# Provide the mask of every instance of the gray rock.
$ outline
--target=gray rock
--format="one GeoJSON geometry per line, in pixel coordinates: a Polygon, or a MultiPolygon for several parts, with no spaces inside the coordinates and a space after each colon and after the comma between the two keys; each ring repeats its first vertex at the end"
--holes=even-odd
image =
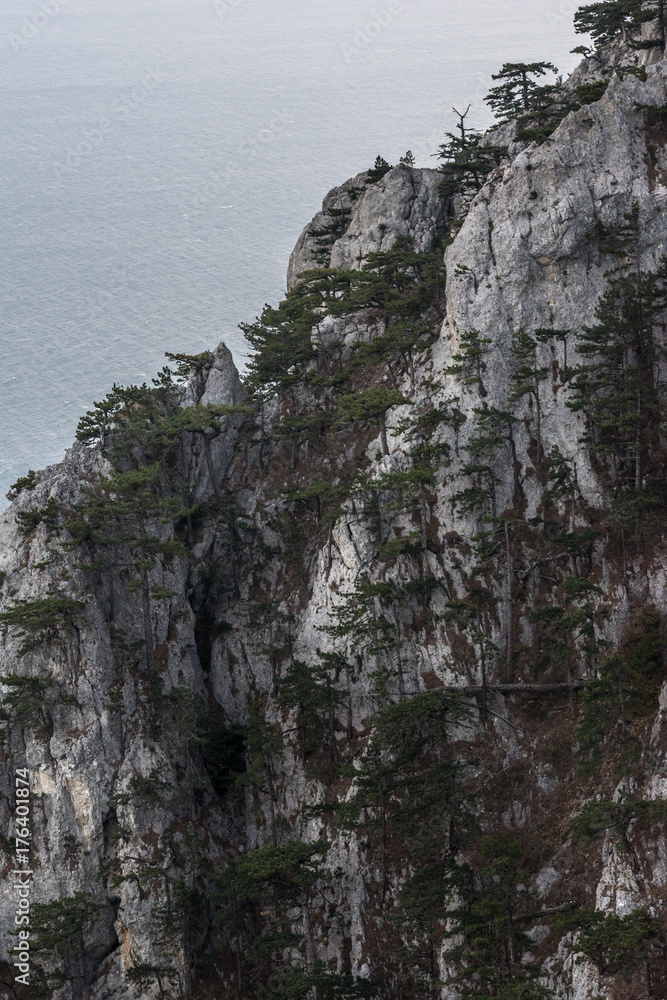
{"type": "MultiPolygon", "coordinates": [[[[245,815],[232,815],[201,773],[197,796],[183,795],[185,764],[173,746],[158,742],[145,722],[150,707],[140,638],[149,630],[163,689],[216,697],[230,721],[244,721],[249,703],[263,698],[269,719],[289,732],[294,728],[276,699],[267,635],[256,621],[248,625],[247,604],[260,590],[281,600],[286,545],[276,525],[283,482],[266,481],[256,442],[239,445],[238,426],[233,419],[212,446],[216,478],[230,480],[262,556],[234,578],[235,593],[211,598],[210,613],[234,627],[214,636],[207,663],[194,626],[220,566],[229,573],[236,554],[223,519],[203,518],[187,558],[156,560],[149,583],[174,595],[151,601],[147,621],[140,595],[127,590],[122,567],[89,568],[95,552],[57,550],[43,523],[29,535],[20,534],[15,515],[54,500],[71,505],[83,484],[110,470],[98,449],[75,445],[61,464],[38,474],[36,488],[22,494],[0,518],[0,610],[54,592],[86,601],[76,628],[22,658],[17,635],[0,636],[0,677],[13,674],[45,680],[45,731],[11,725],[0,786],[0,831],[12,830],[10,807],[14,766],[29,767],[35,796],[33,859],[35,903],[91,892],[106,914],[87,943],[93,998],[158,997],[157,985],[141,993],[128,985],[127,972],[134,964],[168,965],[186,993],[192,975],[186,941],[176,940],[167,958],[159,946],[155,915],[166,900],[158,878],[146,889],[136,874],[142,862],[167,854],[189,822],[197,827],[201,869],[206,877],[230,843],[257,846],[269,842],[273,810],[260,792],[245,815]],[[166,785],[156,801],[138,802],[132,788],[157,772],[166,785]],[[120,663],[111,628],[138,642],[133,659],[120,663]],[[113,898],[107,899],[97,878],[102,864],[118,872],[113,898]]],[[[452,501],[480,402],[478,391],[446,373],[463,332],[474,327],[493,342],[484,382],[489,405],[507,406],[513,333],[545,326],[574,329],[591,320],[609,266],[592,238],[595,221],[616,224],[637,200],[642,216],[641,260],[653,265],[667,249],[667,156],[636,104],[667,104],[667,67],[661,60],[647,67],[648,80],[614,78],[601,102],[570,115],[542,147],[516,148],[480,192],[447,256],[447,317],[434,348],[416,355],[414,377],[405,376],[400,387],[420,412],[454,398],[466,420],[458,432],[441,425],[437,441],[449,445],[452,465],[438,474],[432,513],[441,537],[472,537],[479,525],[454,511],[452,501]]],[[[327,261],[338,267],[357,267],[370,252],[390,247],[399,235],[409,236],[424,250],[444,228],[450,207],[437,196],[437,172],[398,167],[363,191],[364,173],[328,194],[323,208],[350,208],[350,220],[327,261]]],[[[314,649],[333,650],[335,641],[322,630],[338,600],[375,561],[379,541],[352,502],[304,565],[295,606],[290,638],[295,658],[307,661],[314,649]]],[[[276,823],[296,837],[332,839],[331,864],[339,868],[354,933],[349,960],[354,974],[372,971],[365,921],[370,888],[378,877],[354,833],[335,834],[303,809],[322,802],[322,784],[308,776],[300,756],[290,744],[276,776],[276,823]]],[[[427,552],[424,570],[444,581],[427,640],[406,658],[409,691],[466,681],[444,622],[445,601],[463,596],[474,556],[427,552]]],[[[545,386],[543,432],[545,450],[556,445],[576,462],[579,486],[591,504],[601,504],[605,492],[581,444],[582,420],[566,406],[566,388],[555,378],[545,386]]],[[[658,556],[651,566],[630,557],[628,595],[599,550],[594,564],[613,610],[607,637],[618,637],[630,599],[641,592],[667,611],[667,578],[658,556]]],[[[577,962],[573,935],[564,935],[545,972],[557,995],[588,1000],[600,990],[594,967],[577,962]]],[[[241,385],[227,348],[220,344],[201,384],[185,388],[184,403],[237,404],[243,399],[241,385]]],[[[628,912],[641,896],[625,860],[612,851],[590,896],[609,909],[628,912]]],[[[378,436],[366,448],[368,478],[403,468],[409,444],[403,421],[411,407],[401,404],[387,413],[390,456],[382,456],[378,436]]],[[[516,444],[527,517],[535,516],[543,490],[533,470],[533,415],[527,405],[517,410],[516,444]]],[[[522,828],[555,795],[556,776],[535,764],[536,781],[503,817],[508,826],[522,828]]],[[[372,315],[323,319],[313,336],[316,347],[341,339],[348,347],[377,335],[372,315]]],[[[362,664],[351,682],[349,725],[362,733],[377,705],[371,663],[362,664]]],[[[496,737],[516,767],[526,756],[524,739],[512,722],[513,701],[494,706],[496,737]]],[[[211,485],[200,448],[185,443],[177,471],[188,477],[197,500],[211,499],[211,485]]],[[[325,225],[322,213],[305,229],[290,260],[289,287],[315,262],[313,230],[325,225]]],[[[568,875],[566,856],[548,858],[534,882],[545,907],[568,875]]],[[[7,892],[0,895],[0,958],[11,950],[14,900],[7,892]]],[[[649,844],[654,866],[645,886],[647,894],[665,884],[664,842],[649,844]]],[[[665,797],[667,762],[656,752],[654,774],[638,795],[665,797]]],[[[501,581],[493,581],[500,611],[491,637],[501,650],[507,633],[501,581]]],[[[331,920],[322,959],[339,957],[347,945],[331,920]]],[[[354,441],[330,459],[333,477],[357,456],[354,441]]],[[[500,511],[510,498],[506,458],[498,463],[500,511]]],[[[281,407],[272,400],[263,415],[267,440],[281,407]]],[[[146,533],[173,542],[171,525],[148,523],[146,533]]],[[[661,746],[667,692],[653,732],[661,746]]],[[[481,735],[479,726],[461,726],[458,740],[481,735]]],[[[309,390],[304,387],[291,401],[306,410],[309,390]]],[[[401,514],[395,522],[406,534],[416,526],[401,514]]],[[[540,348],[542,363],[551,366],[551,348],[540,348]]],[[[369,934],[377,941],[376,914],[370,915],[369,934]]],[[[58,1000],[73,1000],[74,992],[64,987],[58,1000]]],[[[483,776],[491,783],[502,781],[496,773],[483,776]]]]}
{"type": "Polygon", "coordinates": [[[358,269],[370,253],[389,250],[399,235],[410,238],[418,251],[426,251],[443,231],[452,212],[451,201],[438,196],[439,173],[434,170],[399,166],[393,168],[377,183],[367,184],[367,173],[360,174],[330,192],[324,200],[322,210],[303,231],[291,256],[287,276],[288,289],[292,289],[306,270],[324,266],[346,269],[358,269]],[[348,209],[351,214],[344,234],[338,238],[324,258],[318,261],[315,231],[323,229],[331,220],[327,212],[332,209],[348,209]]]}

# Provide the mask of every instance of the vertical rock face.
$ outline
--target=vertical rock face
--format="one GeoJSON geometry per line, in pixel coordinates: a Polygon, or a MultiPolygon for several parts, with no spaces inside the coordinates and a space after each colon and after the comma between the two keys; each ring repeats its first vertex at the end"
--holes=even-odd
{"type": "MultiPolygon", "coordinates": [[[[0,519],[0,673],[6,733],[0,807],[4,872],[14,868],[15,768],[30,773],[34,967],[65,976],[49,980],[57,998],[267,995],[257,944],[282,900],[294,939],[273,946],[289,966],[338,974],[339,996],[363,996],[346,976],[374,980],[384,998],[417,990],[453,998],[464,988],[444,909],[432,920],[409,909],[403,887],[425,859],[403,847],[410,810],[451,832],[431,877],[460,859],[462,874],[451,909],[509,874],[483,867],[484,834],[495,836],[496,858],[519,844],[514,976],[529,1000],[542,996],[521,971],[527,967],[561,999],[663,995],[667,985],[658,950],[625,954],[626,970],[580,951],[581,925],[566,920],[576,907],[633,920],[662,918],[667,880],[662,804],[667,783],[664,640],[660,625],[650,699],[604,739],[600,766],[582,775],[582,717],[603,689],[590,686],[614,646],[629,658],[638,614],[667,615],[663,520],[652,514],[650,539],[608,517],[615,487],[585,442],[586,416],[570,406],[579,330],[596,323],[596,308],[619,258],[606,251],[605,238],[639,205],[637,265],[647,275],[667,251],[666,64],[660,60],[638,76],[613,77],[602,99],[571,114],[542,146],[517,147],[479,193],[446,253],[447,291],[415,319],[438,335],[382,348],[397,327],[374,301],[316,319],[311,361],[298,378],[288,366],[281,391],[241,411],[244,390],[224,344],[187,384],[139,422],[136,399],[117,412],[116,435],[136,426],[120,459],[110,447],[75,445],[62,464],[37,474],[0,519]],[[442,716],[418,750],[429,768],[455,749],[474,821],[454,835],[437,809],[448,792],[443,773],[412,807],[397,783],[380,810],[369,779],[365,812],[353,822],[354,776],[378,747],[383,761],[411,726],[384,711],[439,702],[451,686],[463,692],[466,711],[442,716]],[[268,845],[274,866],[286,845],[328,843],[325,879],[292,867],[284,883],[233,866],[268,845]],[[516,394],[516,337],[542,329],[565,332],[538,342],[540,440],[536,440],[536,394],[516,394]],[[555,643],[544,608],[565,609],[580,632],[560,645],[558,669],[541,661],[555,643]],[[174,429],[180,411],[209,407],[213,484],[200,432],[174,429]],[[46,942],[44,923],[77,928],[62,948],[46,942]],[[352,408],[362,393],[385,393],[386,410],[352,408]],[[460,361],[473,330],[483,346],[477,363],[460,361]],[[543,459],[563,457],[561,490],[543,459]],[[636,757],[616,760],[630,728],[636,757]],[[496,440],[491,458],[478,443],[482,432],[496,440]],[[275,886],[268,903],[248,885],[275,886]],[[584,849],[574,834],[589,816],[584,849]]],[[[288,284],[321,264],[347,271],[406,237],[423,254],[444,231],[452,208],[437,196],[437,172],[397,167],[372,185],[363,173],[330,193],[291,256],[288,284]]],[[[16,899],[10,889],[0,895],[1,957],[12,953],[16,899]]],[[[664,314],[653,333],[664,348],[664,314]]],[[[426,279],[407,270],[420,295],[426,279]]]]}
{"type": "Polygon", "coordinates": [[[370,183],[368,172],[361,173],[330,192],[324,200],[322,210],[303,231],[290,258],[287,276],[287,290],[294,288],[303,272],[319,267],[355,269],[372,253],[388,250],[399,237],[410,238],[418,251],[426,251],[444,231],[451,212],[450,203],[438,197],[437,189],[440,177],[437,171],[399,166],[391,169],[378,181],[370,183]]]}

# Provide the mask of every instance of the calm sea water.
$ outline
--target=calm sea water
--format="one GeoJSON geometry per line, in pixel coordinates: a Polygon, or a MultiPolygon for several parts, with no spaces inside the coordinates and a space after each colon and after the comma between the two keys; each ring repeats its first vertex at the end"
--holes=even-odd
{"type": "Polygon", "coordinates": [[[162,366],[164,351],[200,351],[224,338],[242,364],[245,344],[236,326],[282,295],[289,252],[330,187],[372,164],[378,152],[394,163],[410,147],[425,166],[452,122],[451,108],[472,102],[476,125],[489,123],[482,100],[494,71],[506,60],[553,60],[565,71],[574,65],[573,0],[209,0],[3,0],[0,9],[0,102],[3,136],[0,151],[0,498],[17,475],[58,460],[72,439],[79,415],[116,382],[129,383],[148,379],[162,366]]]}

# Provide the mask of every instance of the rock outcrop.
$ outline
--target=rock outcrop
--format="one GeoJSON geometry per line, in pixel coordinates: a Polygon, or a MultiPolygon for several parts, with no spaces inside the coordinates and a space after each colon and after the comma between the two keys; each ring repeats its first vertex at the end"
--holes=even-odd
{"type": "Polygon", "coordinates": [[[287,276],[288,290],[294,287],[303,273],[314,268],[326,266],[344,269],[358,269],[370,253],[388,250],[400,236],[409,238],[420,253],[429,250],[435,239],[443,234],[452,211],[450,203],[438,197],[437,188],[441,177],[436,170],[398,166],[391,169],[378,181],[370,184],[367,172],[361,173],[328,193],[324,200],[322,209],[303,231],[290,258],[287,276]],[[315,234],[323,231],[332,221],[331,211],[345,214],[339,216],[342,232],[331,245],[322,249],[315,234]]]}

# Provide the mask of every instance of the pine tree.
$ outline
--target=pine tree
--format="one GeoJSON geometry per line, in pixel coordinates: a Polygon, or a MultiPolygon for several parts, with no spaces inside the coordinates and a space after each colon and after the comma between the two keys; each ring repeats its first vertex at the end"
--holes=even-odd
{"type": "Polygon", "coordinates": [[[530,96],[530,110],[518,118],[517,123],[518,127],[516,137],[520,141],[543,143],[553,133],[564,118],[571,112],[580,109],[580,101],[575,99],[570,92],[565,89],[559,79],[557,83],[535,87],[530,96]]]}
{"type": "Polygon", "coordinates": [[[380,428],[382,451],[384,455],[389,455],[389,450],[387,437],[386,416],[387,410],[396,405],[410,404],[410,400],[397,390],[381,388],[369,388],[353,394],[348,394],[341,397],[338,410],[338,426],[348,422],[356,422],[377,421],[380,428]]]}
{"type": "Polygon", "coordinates": [[[450,922],[446,936],[459,940],[447,955],[464,964],[461,973],[450,978],[451,985],[464,989],[464,995],[471,1000],[546,1000],[553,997],[552,993],[535,981],[538,972],[523,958],[530,948],[530,941],[524,930],[523,913],[530,910],[531,895],[527,886],[535,865],[515,835],[504,834],[484,836],[478,848],[479,861],[472,866],[466,866],[453,873],[453,881],[463,905],[450,912],[450,922]]]}
{"type": "Polygon", "coordinates": [[[534,647],[540,652],[535,667],[540,674],[549,673],[552,681],[566,681],[570,686],[576,678],[576,662],[578,655],[582,658],[585,666],[590,669],[600,648],[598,630],[607,616],[607,610],[599,605],[601,589],[586,579],[567,577],[562,586],[563,602],[535,607],[528,614],[528,621],[537,627],[537,640],[534,647]]]}
{"type": "Polygon", "coordinates": [[[321,750],[326,750],[328,757],[329,780],[333,780],[338,754],[336,742],[336,714],[343,696],[329,670],[327,659],[312,666],[302,661],[294,660],[287,669],[279,684],[279,702],[289,710],[297,709],[297,727],[304,760],[321,750]]]}
{"type": "Polygon", "coordinates": [[[445,369],[446,373],[461,379],[461,383],[467,387],[476,385],[482,398],[486,397],[487,393],[483,380],[483,376],[486,370],[486,358],[492,339],[482,336],[478,330],[472,329],[461,332],[458,351],[452,355],[453,364],[445,369]]]}
{"type": "Polygon", "coordinates": [[[181,353],[174,353],[166,352],[165,356],[171,361],[177,364],[174,372],[177,381],[182,383],[192,379],[196,403],[199,402],[203,394],[207,375],[210,371],[214,361],[214,355],[209,351],[205,351],[197,355],[192,355],[181,353]]]}
{"type": "Polygon", "coordinates": [[[260,317],[253,322],[240,324],[240,328],[252,348],[244,382],[252,398],[262,402],[277,393],[283,393],[299,381],[314,356],[311,333],[317,322],[316,309],[321,305],[321,297],[315,295],[307,284],[299,283],[276,308],[266,304],[260,317]]]}
{"type": "Polygon", "coordinates": [[[369,169],[367,173],[367,183],[370,184],[376,183],[384,177],[386,173],[388,173],[391,168],[391,166],[382,156],[378,155],[373,168],[369,169]]]}
{"type": "Polygon", "coordinates": [[[310,234],[315,240],[316,247],[314,255],[319,267],[327,267],[331,259],[331,253],[334,243],[344,235],[349,225],[353,209],[345,207],[330,207],[326,211],[329,221],[319,228],[310,230],[310,234]]]}
{"type": "Polygon", "coordinates": [[[495,146],[486,140],[482,132],[467,128],[466,121],[470,108],[463,113],[453,109],[459,120],[456,127],[459,134],[446,133],[447,141],[440,146],[437,155],[443,162],[437,169],[444,176],[438,188],[442,196],[447,198],[459,193],[462,197],[473,196],[480,190],[490,172],[501,163],[507,151],[504,147],[495,146]]]}
{"type": "Polygon", "coordinates": [[[598,47],[608,44],[620,35],[624,41],[632,40],[634,32],[643,23],[657,19],[660,36],[658,43],[664,49],[665,0],[602,0],[595,3],[583,6],[576,12],[574,21],[575,31],[585,34],[591,34],[598,47]]]}
{"type": "Polygon", "coordinates": [[[615,231],[602,233],[601,249],[617,258],[617,265],[608,272],[609,286],[596,306],[596,325],[584,327],[577,335],[577,351],[585,361],[572,369],[572,398],[567,404],[571,409],[586,413],[588,428],[585,439],[594,455],[611,462],[612,477],[617,485],[641,490],[647,475],[658,471],[652,467],[660,460],[662,390],[657,372],[662,350],[654,331],[663,323],[667,302],[667,257],[663,258],[656,270],[643,273],[638,256],[639,224],[638,206],[635,205],[615,231]]]}
{"type": "Polygon", "coordinates": [[[503,123],[527,114],[534,108],[540,88],[535,80],[550,72],[557,73],[556,66],[547,62],[537,62],[535,63],[505,63],[499,73],[493,75],[492,79],[501,81],[496,87],[492,88],[485,100],[494,112],[498,121],[503,123]]]}

